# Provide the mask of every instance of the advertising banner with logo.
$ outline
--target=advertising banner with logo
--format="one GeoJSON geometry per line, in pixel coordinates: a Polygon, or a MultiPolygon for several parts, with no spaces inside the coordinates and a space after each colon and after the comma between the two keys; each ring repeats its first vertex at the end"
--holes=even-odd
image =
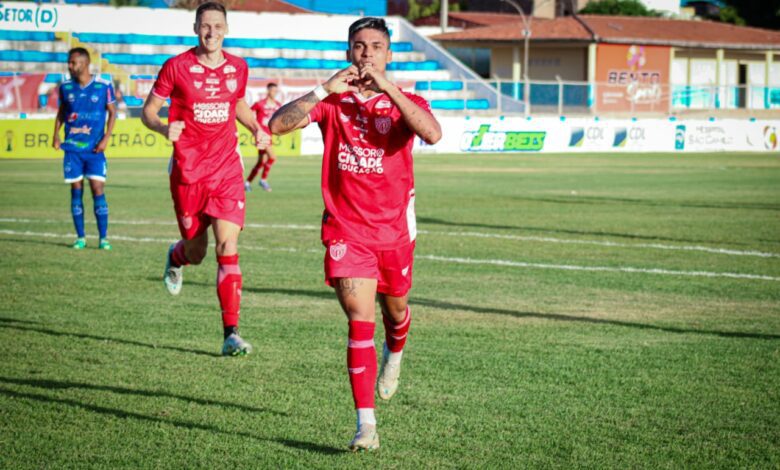
{"type": "MultiPolygon", "coordinates": [[[[415,142],[415,153],[564,153],[602,152],[702,152],[737,151],[780,151],[778,140],[779,121],[721,120],[691,120],[647,119],[597,120],[590,118],[572,119],[544,118],[528,120],[524,118],[471,118],[439,117],[443,133],[442,141],[434,145],[427,145],[419,139],[415,142]]],[[[310,126],[303,130],[301,152],[305,154],[321,155],[323,150],[321,136],[317,126],[310,126]]]]}
{"type": "Polygon", "coordinates": [[[595,81],[599,84],[596,91],[596,109],[600,112],[608,111],[617,112],[629,112],[664,111],[669,109],[669,101],[668,90],[670,79],[669,69],[671,48],[666,46],[651,46],[608,44],[598,44],[595,81]]]}
{"type": "Polygon", "coordinates": [[[11,76],[0,77],[0,113],[13,113],[30,112],[38,110],[39,106],[39,88],[43,82],[45,75],[41,74],[33,74],[29,75],[11,76]]]}
{"type": "MultiPolygon", "coordinates": [[[[0,158],[62,158],[63,152],[52,149],[53,120],[0,120],[0,158]]],[[[139,119],[117,120],[106,154],[107,158],[168,157],[172,154],[171,144],[162,136],[146,128],[139,119]]],[[[284,136],[274,136],[273,141],[274,148],[278,156],[299,156],[301,152],[301,137],[300,130],[284,136]]],[[[257,155],[253,136],[239,124],[239,139],[241,156],[252,157],[257,155]]]]}

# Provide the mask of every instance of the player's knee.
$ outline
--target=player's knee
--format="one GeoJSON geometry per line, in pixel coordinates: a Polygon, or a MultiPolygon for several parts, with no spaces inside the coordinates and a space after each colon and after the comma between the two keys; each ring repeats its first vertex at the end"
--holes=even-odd
{"type": "Polygon", "coordinates": [[[207,246],[194,245],[192,246],[187,246],[185,252],[187,259],[191,264],[195,265],[199,265],[203,260],[206,256],[207,252],[207,246]]]}
{"type": "Polygon", "coordinates": [[[215,248],[217,256],[228,256],[232,255],[237,254],[237,240],[225,240],[217,242],[215,248]]]}
{"type": "Polygon", "coordinates": [[[374,322],[375,320],[375,311],[365,308],[357,308],[345,307],[344,311],[349,321],[374,322]]]}
{"type": "Polygon", "coordinates": [[[407,304],[398,302],[392,305],[387,306],[383,308],[383,315],[390,317],[394,323],[398,323],[403,321],[406,317],[407,304]]]}

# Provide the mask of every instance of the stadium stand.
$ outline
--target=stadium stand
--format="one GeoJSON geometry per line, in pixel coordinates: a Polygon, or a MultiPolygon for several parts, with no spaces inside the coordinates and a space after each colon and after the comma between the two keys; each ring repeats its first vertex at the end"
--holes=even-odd
{"type": "MultiPolygon", "coordinates": [[[[41,86],[41,103],[45,102],[47,91],[66,71],[67,50],[75,46],[82,46],[89,50],[98,71],[111,75],[116,82],[121,83],[127,106],[141,105],[145,97],[136,92],[135,80],[151,81],[165,60],[195,45],[198,41],[194,35],[161,35],[136,32],[76,31],[24,31],[0,30],[0,64],[4,70],[22,73],[49,73],[41,86]]],[[[495,108],[496,92],[487,83],[481,86],[465,85],[463,79],[481,81],[478,77],[431,41],[415,32],[413,26],[399,19],[399,23],[392,46],[394,61],[389,67],[392,79],[408,89],[415,90],[430,99],[433,108],[448,111],[468,110],[479,111],[495,108]]],[[[224,42],[227,51],[245,58],[250,68],[250,77],[257,80],[311,79],[313,84],[329,77],[337,70],[346,67],[343,17],[316,15],[321,28],[317,35],[307,35],[305,31],[283,37],[246,37],[228,36],[224,42]],[[333,32],[323,36],[322,30],[333,32]]],[[[287,20],[293,22],[301,17],[314,15],[287,15],[287,20]]],[[[234,13],[254,16],[261,22],[266,16],[246,13],[234,13]]],[[[267,21],[279,21],[276,17],[267,21]]],[[[258,27],[257,32],[267,28],[258,27]]]]}

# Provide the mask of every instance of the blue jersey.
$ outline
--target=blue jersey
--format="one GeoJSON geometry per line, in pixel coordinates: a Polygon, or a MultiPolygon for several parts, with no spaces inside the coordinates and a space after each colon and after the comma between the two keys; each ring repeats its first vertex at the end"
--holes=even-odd
{"type": "Polygon", "coordinates": [[[113,87],[111,82],[94,75],[92,81],[82,88],[78,82],[71,80],[66,81],[61,84],[59,90],[59,97],[64,107],[65,138],[61,145],[62,150],[69,152],[91,152],[104,136],[107,112],[106,106],[116,101],[113,87]]]}

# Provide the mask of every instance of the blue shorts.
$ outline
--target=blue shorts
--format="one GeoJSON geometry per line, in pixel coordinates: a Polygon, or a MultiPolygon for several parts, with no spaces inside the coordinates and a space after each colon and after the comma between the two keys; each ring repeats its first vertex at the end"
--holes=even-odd
{"type": "Polygon", "coordinates": [[[65,151],[63,165],[65,183],[71,183],[83,180],[85,178],[100,181],[105,181],[107,174],[107,167],[106,158],[104,153],[82,152],[69,152],[65,151]]]}

